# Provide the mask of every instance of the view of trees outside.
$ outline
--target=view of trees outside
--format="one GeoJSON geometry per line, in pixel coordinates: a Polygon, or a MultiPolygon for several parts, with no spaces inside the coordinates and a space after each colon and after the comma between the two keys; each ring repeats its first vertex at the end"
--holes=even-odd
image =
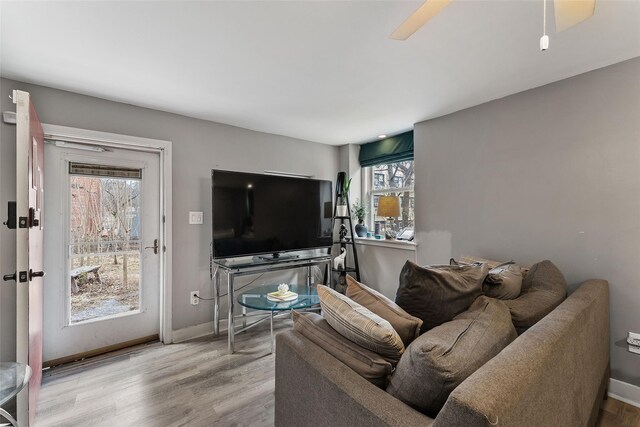
{"type": "Polygon", "coordinates": [[[71,292],[71,323],[139,309],[141,235],[141,181],[133,179],[110,178],[72,175],[70,180],[71,212],[70,224],[71,292]]]}
{"type": "Polygon", "coordinates": [[[415,218],[414,209],[414,161],[405,161],[401,162],[378,165],[371,167],[372,179],[372,188],[370,192],[371,208],[374,223],[379,223],[384,225],[387,219],[376,215],[379,195],[392,195],[400,197],[401,213],[401,217],[394,221],[396,232],[406,227],[413,227],[415,218]]]}

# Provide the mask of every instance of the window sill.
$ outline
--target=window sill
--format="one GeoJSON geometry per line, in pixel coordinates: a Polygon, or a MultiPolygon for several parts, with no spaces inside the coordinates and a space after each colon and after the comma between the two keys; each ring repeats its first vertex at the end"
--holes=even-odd
{"type": "Polygon", "coordinates": [[[373,246],[386,247],[400,250],[404,250],[415,251],[418,244],[413,241],[390,240],[382,239],[368,238],[356,237],[355,242],[360,245],[366,245],[373,246]]]}

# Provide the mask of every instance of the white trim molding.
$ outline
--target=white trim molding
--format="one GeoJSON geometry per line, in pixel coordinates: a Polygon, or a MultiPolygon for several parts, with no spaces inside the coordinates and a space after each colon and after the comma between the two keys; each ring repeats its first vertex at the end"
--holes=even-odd
{"type": "MultiPolygon", "coordinates": [[[[179,329],[173,331],[173,342],[178,343],[197,338],[213,335],[214,331],[214,321],[203,323],[179,329]]],[[[226,319],[220,319],[220,324],[219,337],[224,337],[225,340],[227,333],[226,324],[226,319]],[[223,330],[222,324],[225,325],[223,330]]]]}
{"type": "Polygon", "coordinates": [[[613,398],[634,406],[640,408],[640,387],[618,380],[611,378],[610,379],[608,391],[608,395],[613,398]]]}
{"type": "Polygon", "coordinates": [[[356,237],[355,240],[356,244],[361,245],[368,245],[373,246],[386,247],[401,250],[416,251],[417,243],[410,241],[379,239],[370,238],[356,237]]]}
{"type": "Polygon", "coordinates": [[[172,326],[172,178],[172,143],[169,141],[145,138],[103,132],[42,123],[45,139],[62,141],[91,146],[110,147],[159,153],[160,157],[161,185],[160,204],[162,229],[160,247],[164,249],[161,261],[160,336],[161,341],[165,344],[171,344],[173,331],[172,326]]]}

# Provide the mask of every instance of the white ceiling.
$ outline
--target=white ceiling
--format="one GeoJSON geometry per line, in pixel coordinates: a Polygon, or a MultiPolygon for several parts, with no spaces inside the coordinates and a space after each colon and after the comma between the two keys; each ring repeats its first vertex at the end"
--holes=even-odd
{"type": "Polygon", "coordinates": [[[628,59],[640,55],[640,1],[598,0],[595,17],[563,33],[555,34],[551,7],[551,47],[544,54],[537,49],[542,30],[542,1],[511,0],[491,1],[456,0],[406,42],[390,40],[387,36],[422,2],[384,1],[215,2],[153,1],[131,2],[2,2],[0,71],[5,77],[261,131],[336,145],[370,141],[380,134],[408,130],[417,122],[628,59]]]}

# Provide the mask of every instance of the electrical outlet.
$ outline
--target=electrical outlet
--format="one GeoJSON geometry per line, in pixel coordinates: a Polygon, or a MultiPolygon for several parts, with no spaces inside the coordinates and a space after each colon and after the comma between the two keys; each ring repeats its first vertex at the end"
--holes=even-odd
{"type": "Polygon", "coordinates": [[[189,295],[190,297],[190,301],[191,305],[198,305],[199,303],[199,291],[190,291],[189,295]]]}
{"type": "Polygon", "coordinates": [[[628,351],[635,353],[640,354],[640,334],[631,332],[630,333],[629,331],[627,340],[628,346],[628,351]]]}

